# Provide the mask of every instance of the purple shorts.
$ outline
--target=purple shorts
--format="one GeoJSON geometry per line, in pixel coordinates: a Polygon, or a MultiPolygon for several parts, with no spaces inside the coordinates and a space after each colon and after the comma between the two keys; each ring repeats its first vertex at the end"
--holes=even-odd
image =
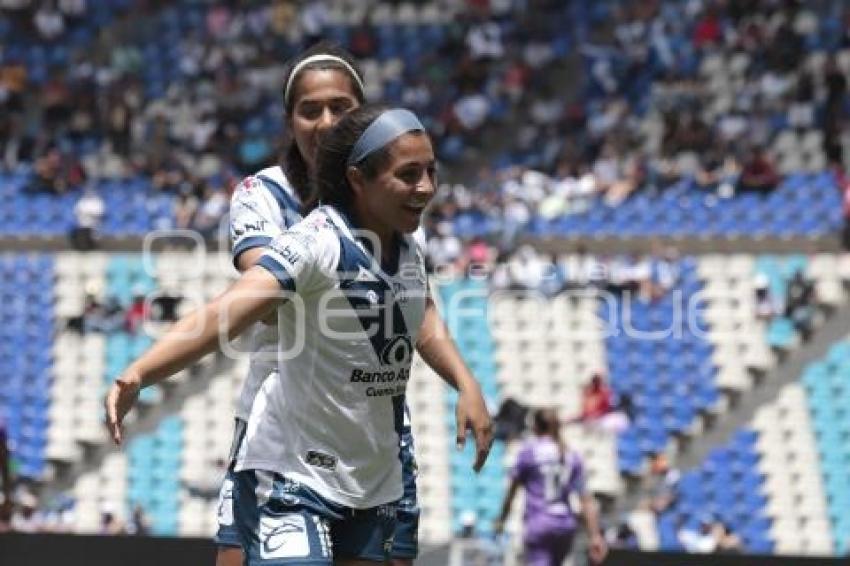
{"type": "Polygon", "coordinates": [[[571,530],[567,531],[559,530],[537,533],[530,537],[526,536],[524,543],[525,561],[526,566],[561,566],[571,551],[575,532],[571,530]]]}

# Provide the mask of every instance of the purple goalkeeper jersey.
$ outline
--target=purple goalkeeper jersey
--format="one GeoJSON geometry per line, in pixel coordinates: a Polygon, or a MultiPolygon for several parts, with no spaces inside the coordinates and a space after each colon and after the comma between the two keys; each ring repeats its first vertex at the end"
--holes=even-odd
{"type": "Polygon", "coordinates": [[[534,437],[527,440],[519,452],[512,476],[519,481],[525,490],[525,501],[524,524],[526,538],[534,538],[546,532],[575,530],[577,525],[576,513],[571,506],[569,496],[572,492],[582,496],[585,491],[585,484],[583,466],[578,455],[570,451],[561,456],[556,442],[549,437],[534,437]]]}

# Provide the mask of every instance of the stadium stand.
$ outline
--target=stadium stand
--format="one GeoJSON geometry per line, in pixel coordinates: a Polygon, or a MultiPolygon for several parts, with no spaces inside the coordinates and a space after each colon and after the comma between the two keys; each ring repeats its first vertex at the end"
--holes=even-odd
{"type": "Polygon", "coordinates": [[[685,530],[698,530],[706,515],[712,521],[720,520],[733,532],[742,537],[745,549],[753,553],[768,553],[773,549],[769,536],[770,521],[764,516],[765,498],[761,493],[762,480],[756,468],[759,458],[754,446],[758,435],[747,429],[738,432],[731,442],[726,446],[715,448],[700,469],[685,472],[678,481],[677,490],[678,496],[672,507],[658,518],[658,530],[661,548],[668,550],[681,549],[681,532],[685,530]]]}
{"type": "MultiPolygon", "coordinates": [[[[56,38],[36,22],[37,6],[1,10],[0,28],[0,244],[62,239],[78,224],[77,206],[87,188],[103,199],[98,234],[132,253],[78,252],[0,256],[0,411],[8,427],[18,477],[39,484],[103,444],[102,391],[153,338],[164,322],[129,328],[124,315],[136,294],[176,296],[181,314],[221,291],[235,274],[226,254],[162,253],[143,261],[138,238],[157,228],[194,228],[183,213],[226,194],[242,174],[272,160],[279,150],[281,61],[320,36],[353,48],[362,62],[369,98],[406,105],[426,118],[449,178],[427,224],[431,245],[454,237],[460,266],[474,237],[484,237],[503,261],[511,259],[517,243],[588,242],[605,238],[629,242],[700,240],[703,249],[722,241],[757,246],[768,237],[788,243],[781,253],[709,253],[676,258],[677,284],[660,298],[608,297],[593,288],[553,298],[547,290],[491,294],[483,280],[442,280],[437,289],[451,329],[494,409],[508,397],[530,406],[557,405],[567,417],[579,413],[582,388],[595,370],[607,374],[617,401],[631,403],[631,424],[619,434],[578,424],[564,425],[564,438],[587,462],[590,490],[606,499],[627,497],[631,481],[646,479],[649,454],[675,454],[678,442],[698,439],[710,421],[723,419],[732,399],[748,396],[815,334],[824,317],[846,305],[850,255],[827,252],[845,221],[847,81],[850,53],[846,7],[840,2],[552,2],[363,2],[358,0],[294,3],[144,2],[113,0],[83,3],[84,15],[67,13],[56,38]],[[116,311],[97,328],[86,327],[87,295],[114,299],[116,311]],[[813,283],[813,299],[800,311],[786,308],[797,272],[813,283]],[[763,167],[770,182],[755,187],[748,172],[763,167]]],[[[850,552],[847,342],[839,342],[731,438],[680,479],[681,498],[657,520],[647,509],[631,510],[629,521],[643,549],[681,549],[680,530],[697,528],[706,515],[721,519],[742,537],[746,552],[825,554],[850,552]]],[[[102,533],[106,513],[127,524],[137,503],[148,513],[155,535],[209,536],[215,528],[217,459],[226,455],[231,432],[231,403],[246,371],[242,360],[230,366],[202,363],[210,385],[133,442],[74,480],[74,531],[102,533]]],[[[498,443],[482,475],[471,474],[471,450],[453,451],[455,396],[417,359],[409,396],[420,469],[421,538],[425,544],[447,544],[471,520],[486,535],[498,510],[515,445],[498,443]]],[[[172,393],[166,387],[144,391],[143,401],[155,401],[172,393]]],[[[518,550],[520,526],[516,513],[507,528],[518,550]]],[[[566,254],[557,263],[574,265],[578,254],[566,254]]]]}
{"type": "Polygon", "coordinates": [[[5,254],[0,257],[0,295],[2,299],[0,307],[2,354],[0,360],[4,377],[0,409],[5,417],[9,439],[20,476],[27,478],[39,478],[46,470],[45,448],[49,438],[51,384],[54,372],[51,343],[54,328],[53,287],[54,262],[50,256],[5,254]]]}

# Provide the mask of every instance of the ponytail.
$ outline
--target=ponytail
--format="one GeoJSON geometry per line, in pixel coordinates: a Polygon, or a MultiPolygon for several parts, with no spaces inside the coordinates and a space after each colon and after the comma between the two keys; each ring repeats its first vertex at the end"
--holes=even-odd
{"type": "Polygon", "coordinates": [[[567,452],[566,445],[561,435],[560,424],[556,410],[549,408],[535,410],[534,417],[534,430],[536,434],[551,437],[558,447],[560,460],[564,460],[567,452]]]}

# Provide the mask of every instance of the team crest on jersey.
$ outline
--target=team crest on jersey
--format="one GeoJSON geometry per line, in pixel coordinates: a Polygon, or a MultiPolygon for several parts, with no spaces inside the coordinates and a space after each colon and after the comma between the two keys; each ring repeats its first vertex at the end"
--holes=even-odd
{"type": "Polygon", "coordinates": [[[380,360],[383,365],[405,365],[410,363],[413,352],[413,348],[410,340],[407,336],[401,335],[397,335],[385,345],[380,354],[380,360]]]}

